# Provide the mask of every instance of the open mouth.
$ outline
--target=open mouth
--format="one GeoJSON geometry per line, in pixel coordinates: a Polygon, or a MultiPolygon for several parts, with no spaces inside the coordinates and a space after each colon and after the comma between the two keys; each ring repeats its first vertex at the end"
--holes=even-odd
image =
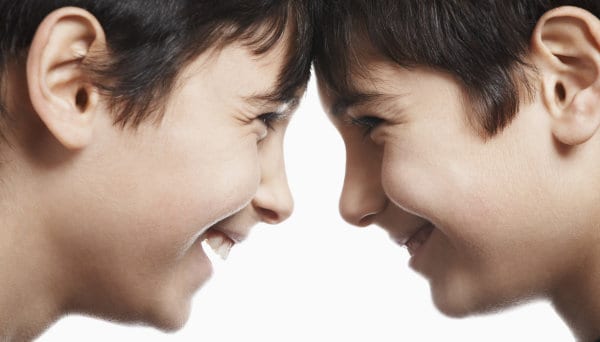
{"type": "Polygon", "coordinates": [[[418,230],[411,237],[405,244],[411,256],[414,256],[422,245],[426,242],[433,231],[435,227],[431,223],[427,223],[418,230]]]}
{"type": "Polygon", "coordinates": [[[204,233],[201,237],[201,241],[206,243],[212,250],[216,254],[222,259],[225,260],[227,259],[229,255],[231,250],[236,243],[226,234],[216,229],[212,228],[204,233]]]}

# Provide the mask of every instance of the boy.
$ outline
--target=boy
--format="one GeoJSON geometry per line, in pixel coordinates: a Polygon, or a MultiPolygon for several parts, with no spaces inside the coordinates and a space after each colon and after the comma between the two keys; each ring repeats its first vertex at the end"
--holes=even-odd
{"type": "Polygon", "coordinates": [[[316,55],[316,67],[323,104],[343,137],[347,151],[346,177],[340,203],[341,215],[357,227],[376,224],[387,230],[394,241],[409,248],[411,267],[428,279],[435,305],[448,316],[458,317],[492,311],[535,298],[549,298],[579,339],[592,340],[600,337],[600,159],[600,3],[596,1],[511,0],[463,1],[432,0],[374,1],[330,1],[323,15],[333,20],[321,24],[316,55]]]}
{"type": "Polygon", "coordinates": [[[284,169],[282,151],[283,133],[309,78],[312,32],[310,3],[305,1],[199,1],[183,0],[23,1],[1,0],[0,5],[0,78],[1,82],[0,205],[0,341],[32,339],[61,316],[75,312],[96,315],[107,319],[148,324],[167,331],[180,328],[188,318],[191,295],[209,278],[212,268],[200,244],[205,239],[224,258],[234,244],[242,241],[256,222],[279,223],[291,214],[292,204],[284,169]]]}

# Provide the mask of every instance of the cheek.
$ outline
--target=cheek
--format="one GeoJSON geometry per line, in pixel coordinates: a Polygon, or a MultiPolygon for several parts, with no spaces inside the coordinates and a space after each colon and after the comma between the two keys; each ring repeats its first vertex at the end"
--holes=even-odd
{"type": "Polygon", "coordinates": [[[455,160],[451,160],[443,153],[438,153],[433,149],[419,149],[419,146],[398,145],[386,145],[382,162],[381,174],[383,187],[390,199],[397,205],[408,211],[437,223],[449,214],[453,215],[458,213],[449,206],[458,205],[469,205],[465,201],[470,199],[471,194],[469,190],[472,186],[472,179],[466,174],[462,162],[455,160]]]}
{"type": "Polygon", "coordinates": [[[165,191],[164,199],[171,199],[183,209],[186,209],[187,215],[196,220],[196,230],[221,218],[240,208],[250,201],[257,189],[260,178],[260,172],[256,140],[256,136],[236,125],[228,124],[222,119],[209,118],[187,125],[178,122],[165,139],[167,143],[160,152],[161,158],[155,158],[156,177],[156,181],[160,186],[157,191],[165,191]]]}
{"type": "Polygon", "coordinates": [[[85,220],[97,241],[107,242],[103,248],[112,250],[107,255],[118,258],[123,265],[134,263],[164,265],[184,252],[202,230],[245,206],[253,197],[258,187],[259,171],[255,140],[238,136],[227,141],[212,139],[209,135],[187,133],[186,129],[178,129],[177,133],[162,139],[149,139],[136,143],[137,148],[131,148],[116,155],[104,154],[104,165],[114,165],[94,181],[93,188],[78,202],[84,204],[93,202],[94,206],[84,206],[81,210],[88,213],[85,220]],[[198,135],[206,137],[199,140],[198,135]]]}
{"type": "MultiPolygon", "coordinates": [[[[481,161],[477,158],[470,160],[442,148],[430,149],[421,149],[417,146],[403,147],[397,144],[397,147],[386,148],[382,164],[382,184],[389,198],[397,205],[409,212],[433,222],[454,243],[471,245],[482,239],[488,228],[502,226],[501,218],[506,217],[506,204],[510,202],[510,197],[503,194],[506,189],[500,186],[498,177],[480,165],[481,161]]],[[[517,215],[514,211],[510,215],[517,215]]],[[[489,165],[493,169],[498,169],[489,165]]]]}
{"type": "Polygon", "coordinates": [[[164,184],[155,189],[162,199],[156,203],[159,211],[161,206],[169,209],[172,222],[181,222],[181,226],[196,232],[204,227],[209,226],[239,210],[248,204],[256,193],[260,179],[260,172],[256,144],[250,139],[240,139],[226,144],[215,143],[180,149],[180,156],[175,164],[175,168],[166,172],[164,184]]]}

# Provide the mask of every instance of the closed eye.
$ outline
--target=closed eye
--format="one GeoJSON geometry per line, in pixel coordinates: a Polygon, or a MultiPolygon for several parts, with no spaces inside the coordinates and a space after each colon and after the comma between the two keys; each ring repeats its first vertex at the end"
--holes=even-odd
{"type": "Polygon", "coordinates": [[[369,135],[376,128],[384,122],[384,120],[380,118],[372,116],[365,116],[357,118],[350,117],[349,120],[350,124],[357,126],[363,129],[365,137],[369,135]]]}
{"type": "Polygon", "coordinates": [[[263,122],[268,129],[273,130],[274,130],[274,126],[276,122],[281,121],[283,121],[289,117],[289,113],[268,112],[270,113],[265,113],[258,116],[257,118],[263,122]]]}

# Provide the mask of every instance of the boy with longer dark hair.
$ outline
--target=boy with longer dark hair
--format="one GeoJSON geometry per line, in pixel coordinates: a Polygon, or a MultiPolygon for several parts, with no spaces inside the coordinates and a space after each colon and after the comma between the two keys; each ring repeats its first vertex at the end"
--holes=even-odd
{"type": "Polygon", "coordinates": [[[143,323],[167,330],[179,329],[187,320],[192,294],[210,277],[211,265],[200,245],[204,240],[225,258],[234,244],[243,241],[256,222],[279,223],[290,215],[293,208],[283,165],[282,146],[284,131],[310,76],[312,34],[312,5],[309,1],[85,0],[0,0],[0,218],[0,341],[31,340],[61,316],[70,313],[84,313],[121,321],[143,323]]]}
{"type": "Polygon", "coordinates": [[[600,133],[600,1],[512,0],[508,1],[394,0],[329,1],[324,13],[328,20],[319,27],[316,67],[323,104],[345,141],[347,152],[346,176],[340,204],[341,216],[356,226],[376,224],[387,230],[393,240],[409,249],[412,267],[429,279],[434,302],[442,312],[455,317],[496,310],[535,298],[549,298],[579,339],[592,340],[600,336],[600,133]]]}

